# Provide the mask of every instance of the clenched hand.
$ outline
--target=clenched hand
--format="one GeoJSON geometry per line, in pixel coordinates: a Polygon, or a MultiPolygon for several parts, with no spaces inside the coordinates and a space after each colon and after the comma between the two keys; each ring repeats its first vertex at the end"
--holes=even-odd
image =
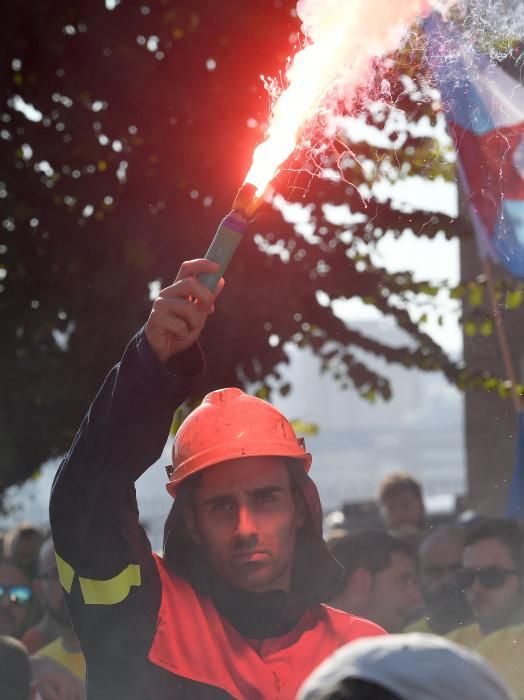
{"type": "Polygon", "coordinates": [[[160,361],[165,362],[175,355],[190,347],[198,338],[208,317],[214,310],[214,303],[225,283],[222,278],[213,293],[196,278],[200,273],[215,273],[219,267],[217,263],[204,259],[196,259],[182,264],[174,283],[161,291],[153,306],[145,328],[145,333],[149,344],[160,361]]]}

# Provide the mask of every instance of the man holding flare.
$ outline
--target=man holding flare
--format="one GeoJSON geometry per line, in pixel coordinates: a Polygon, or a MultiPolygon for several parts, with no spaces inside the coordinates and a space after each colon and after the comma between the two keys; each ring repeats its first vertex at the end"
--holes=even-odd
{"type": "Polygon", "coordinates": [[[175,410],[190,394],[205,366],[197,340],[224,282],[221,278],[214,294],[198,278],[218,273],[218,264],[202,259],[183,263],[174,284],[161,291],[144,328],[131,340],[120,363],[107,376],[57,474],[52,491],[50,513],[59,571],[70,613],[87,660],[88,698],[184,699],[291,700],[307,675],[336,648],[356,638],[384,633],[380,626],[323,605],[338,583],[341,568],[328,552],[322,539],[320,502],[315,485],[307,474],[312,460],[285,417],[268,403],[233,388],[212,392],[181,426],[174,443],[168,490],[175,499],[166,522],[163,557],[154,556],[138,518],[134,481],[161,455],[175,410]]]}

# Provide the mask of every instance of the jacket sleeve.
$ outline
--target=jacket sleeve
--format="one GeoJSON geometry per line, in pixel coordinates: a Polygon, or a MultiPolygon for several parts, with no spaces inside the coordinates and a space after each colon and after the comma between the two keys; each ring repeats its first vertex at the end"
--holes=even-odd
{"type": "Polygon", "coordinates": [[[114,652],[124,653],[126,646],[132,645],[134,652],[146,653],[153,637],[161,593],[160,582],[147,536],[140,525],[134,482],[145,470],[161,456],[169,431],[174,411],[189,395],[203,369],[203,357],[197,344],[172,360],[170,367],[160,363],[152,351],[142,330],[130,342],[121,361],[109,374],[89,410],[55,477],[50,500],[50,520],[60,579],[74,626],[87,659],[101,655],[112,656],[114,652]]]}

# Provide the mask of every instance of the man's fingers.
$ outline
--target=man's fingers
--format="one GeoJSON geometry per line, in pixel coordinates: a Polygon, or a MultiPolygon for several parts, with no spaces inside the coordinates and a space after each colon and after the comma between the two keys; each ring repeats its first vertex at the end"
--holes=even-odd
{"type": "Polygon", "coordinates": [[[221,293],[225,285],[225,281],[221,277],[213,293],[213,300],[210,307],[205,306],[204,309],[197,298],[196,305],[199,305],[203,313],[209,315],[213,314],[215,311],[215,302],[221,293]]]}
{"type": "Polygon", "coordinates": [[[193,332],[202,325],[204,318],[200,309],[195,303],[182,298],[170,299],[160,299],[155,302],[154,308],[155,312],[162,315],[162,320],[166,330],[169,330],[179,336],[193,332]]]}
{"type": "Polygon", "coordinates": [[[214,308],[214,303],[224,285],[224,281],[220,279],[214,291],[209,290],[197,276],[206,273],[216,274],[220,267],[217,263],[204,259],[197,259],[182,263],[174,284],[163,289],[154,303],[145,328],[145,334],[151,348],[161,362],[165,362],[174,355],[187,349],[194,343],[203,327],[208,316],[214,308]]]}
{"type": "Polygon", "coordinates": [[[202,258],[183,262],[178,272],[175,282],[177,282],[185,278],[205,273],[216,273],[219,268],[219,264],[207,259],[202,258]]]}
{"type": "Polygon", "coordinates": [[[213,295],[214,297],[213,302],[217,302],[216,301],[221,293],[225,285],[225,279],[221,277],[218,282],[217,286],[214,291],[213,295]]]}
{"type": "Polygon", "coordinates": [[[160,292],[160,297],[172,299],[179,298],[189,298],[198,299],[205,306],[210,307],[214,299],[213,293],[195,277],[189,277],[183,279],[164,289],[160,292]]]}

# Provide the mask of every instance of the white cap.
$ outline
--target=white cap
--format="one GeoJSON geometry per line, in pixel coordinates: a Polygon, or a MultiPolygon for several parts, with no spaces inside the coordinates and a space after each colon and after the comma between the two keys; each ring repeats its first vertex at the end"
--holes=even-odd
{"type": "Polygon", "coordinates": [[[298,693],[297,700],[316,700],[343,679],[352,678],[372,682],[397,695],[403,700],[511,700],[516,698],[496,673],[481,656],[443,638],[428,634],[410,633],[361,639],[343,646],[322,663],[307,679],[298,693]]]}

